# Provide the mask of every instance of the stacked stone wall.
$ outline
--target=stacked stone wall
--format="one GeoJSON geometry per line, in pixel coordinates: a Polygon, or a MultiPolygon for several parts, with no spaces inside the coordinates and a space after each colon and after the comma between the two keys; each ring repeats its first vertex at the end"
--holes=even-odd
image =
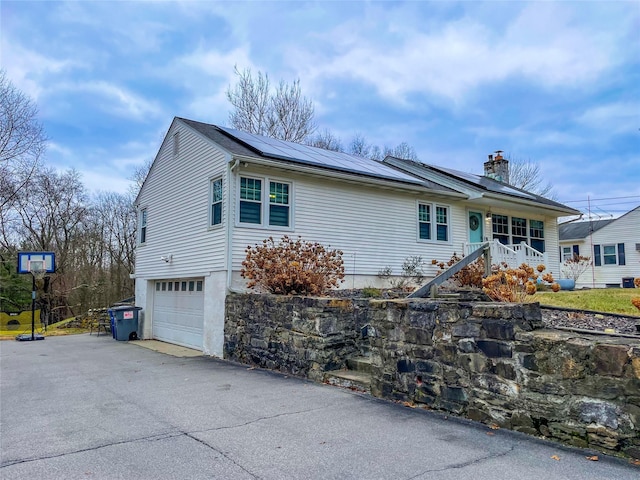
{"type": "Polygon", "coordinates": [[[420,404],[498,426],[561,441],[575,446],[595,448],[605,452],[640,458],[640,341],[632,338],[585,334],[543,329],[540,310],[537,304],[508,304],[419,300],[382,300],[320,299],[251,295],[233,295],[227,298],[227,310],[225,355],[230,359],[320,380],[324,371],[342,367],[348,357],[358,354],[365,348],[362,341],[369,340],[372,368],[372,394],[378,397],[420,404]]]}

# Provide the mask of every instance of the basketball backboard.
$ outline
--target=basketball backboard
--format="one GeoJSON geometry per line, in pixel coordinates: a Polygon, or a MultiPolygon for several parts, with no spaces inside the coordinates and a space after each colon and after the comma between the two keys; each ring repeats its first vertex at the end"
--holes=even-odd
{"type": "Polygon", "coordinates": [[[23,274],[31,273],[33,271],[40,271],[44,270],[45,273],[55,273],[55,254],[52,252],[18,252],[18,264],[17,269],[18,273],[23,274]]]}

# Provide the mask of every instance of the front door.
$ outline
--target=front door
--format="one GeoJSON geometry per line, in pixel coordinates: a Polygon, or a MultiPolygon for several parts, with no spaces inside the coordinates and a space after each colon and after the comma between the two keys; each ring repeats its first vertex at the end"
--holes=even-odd
{"type": "Polygon", "coordinates": [[[480,212],[476,212],[470,211],[468,216],[469,238],[469,243],[483,243],[483,214],[480,212]]]}

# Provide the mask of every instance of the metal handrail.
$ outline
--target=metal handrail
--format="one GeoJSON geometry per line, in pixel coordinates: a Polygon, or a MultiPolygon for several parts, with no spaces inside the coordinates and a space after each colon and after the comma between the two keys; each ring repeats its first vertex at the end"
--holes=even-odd
{"type": "Polygon", "coordinates": [[[485,276],[489,276],[491,272],[491,246],[490,242],[486,242],[479,248],[453,265],[420,288],[410,294],[407,298],[425,298],[429,293],[432,298],[434,298],[437,291],[437,286],[441,284],[482,256],[485,258],[485,276]]]}

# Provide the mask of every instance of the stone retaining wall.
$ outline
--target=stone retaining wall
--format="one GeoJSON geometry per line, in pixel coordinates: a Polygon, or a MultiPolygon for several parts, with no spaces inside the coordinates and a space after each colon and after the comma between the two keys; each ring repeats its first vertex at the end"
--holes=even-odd
{"type": "Polygon", "coordinates": [[[372,394],[382,398],[412,402],[491,424],[561,441],[572,445],[640,458],[640,340],[629,338],[580,334],[543,328],[538,304],[465,303],[424,300],[381,300],[321,299],[251,295],[228,296],[225,329],[225,356],[233,360],[320,380],[324,371],[343,367],[348,357],[360,353],[369,343],[372,366],[372,394]]]}

